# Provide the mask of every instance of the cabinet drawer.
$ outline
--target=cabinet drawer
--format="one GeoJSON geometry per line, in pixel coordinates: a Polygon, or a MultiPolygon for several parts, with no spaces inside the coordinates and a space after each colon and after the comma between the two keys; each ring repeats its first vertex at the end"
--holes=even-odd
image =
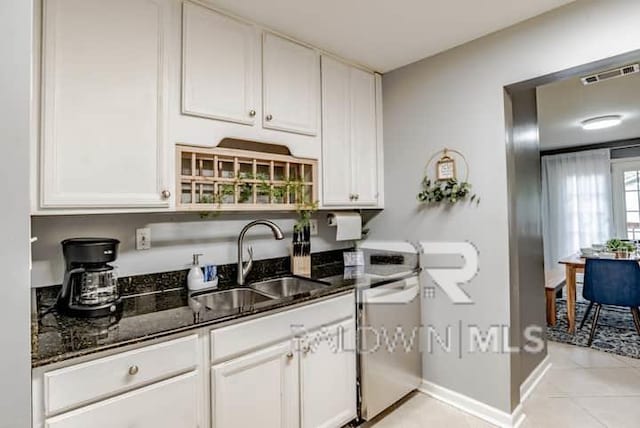
{"type": "Polygon", "coordinates": [[[45,423],[45,428],[123,428],[127,427],[144,428],[194,428],[198,427],[197,390],[197,381],[196,372],[190,372],[180,376],[100,402],[48,419],[45,423]]]}
{"type": "Polygon", "coordinates": [[[302,307],[284,311],[270,316],[255,319],[246,322],[212,331],[211,336],[211,356],[212,362],[216,363],[240,354],[271,344],[282,341],[308,330],[347,319],[355,316],[355,293],[350,294],[302,307]]]}
{"type": "Polygon", "coordinates": [[[195,369],[197,362],[197,335],[186,337],[162,343],[48,372],[44,374],[44,401],[46,414],[50,415],[97,400],[159,380],[195,369]]]}

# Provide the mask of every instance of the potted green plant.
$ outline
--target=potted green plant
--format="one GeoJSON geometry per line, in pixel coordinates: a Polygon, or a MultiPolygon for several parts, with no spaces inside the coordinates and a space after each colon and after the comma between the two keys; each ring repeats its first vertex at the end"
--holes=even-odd
{"type": "Polygon", "coordinates": [[[616,258],[628,258],[631,253],[635,252],[636,248],[632,242],[619,240],[621,239],[614,238],[607,241],[606,246],[608,251],[615,253],[616,258]]]}

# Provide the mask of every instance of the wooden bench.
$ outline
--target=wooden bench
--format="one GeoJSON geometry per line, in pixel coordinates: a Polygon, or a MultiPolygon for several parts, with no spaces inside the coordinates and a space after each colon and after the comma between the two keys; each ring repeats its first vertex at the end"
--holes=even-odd
{"type": "Polygon", "coordinates": [[[545,271],[545,286],[546,310],[547,324],[550,326],[555,326],[557,321],[556,294],[558,290],[565,286],[566,282],[565,271],[564,266],[550,271],[545,271]]]}

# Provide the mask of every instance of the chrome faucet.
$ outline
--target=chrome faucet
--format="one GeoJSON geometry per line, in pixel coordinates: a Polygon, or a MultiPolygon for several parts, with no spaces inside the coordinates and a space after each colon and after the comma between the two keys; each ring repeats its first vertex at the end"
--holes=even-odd
{"type": "Polygon", "coordinates": [[[259,225],[264,225],[269,227],[272,231],[276,240],[281,240],[284,238],[282,230],[274,223],[268,220],[256,220],[246,225],[242,230],[238,238],[238,253],[237,276],[237,281],[238,285],[244,285],[246,277],[252,268],[253,260],[253,251],[251,247],[248,248],[249,258],[248,262],[243,262],[243,243],[244,237],[247,231],[254,226],[259,225]]]}

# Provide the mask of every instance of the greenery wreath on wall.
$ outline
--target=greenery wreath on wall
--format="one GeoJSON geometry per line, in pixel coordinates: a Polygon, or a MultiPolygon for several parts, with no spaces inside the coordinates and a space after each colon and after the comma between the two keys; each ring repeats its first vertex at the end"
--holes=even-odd
{"type": "Polygon", "coordinates": [[[422,189],[417,196],[417,200],[421,203],[431,206],[438,205],[444,202],[451,205],[464,201],[474,202],[479,205],[480,199],[476,194],[471,192],[472,185],[468,181],[468,164],[464,156],[459,151],[446,148],[433,154],[427,163],[424,176],[421,185],[422,189]],[[449,153],[457,154],[464,163],[465,177],[463,180],[459,180],[456,175],[456,167],[455,160],[449,153]],[[435,164],[436,173],[434,178],[429,176],[428,171],[438,156],[440,157],[435,164]]]}

